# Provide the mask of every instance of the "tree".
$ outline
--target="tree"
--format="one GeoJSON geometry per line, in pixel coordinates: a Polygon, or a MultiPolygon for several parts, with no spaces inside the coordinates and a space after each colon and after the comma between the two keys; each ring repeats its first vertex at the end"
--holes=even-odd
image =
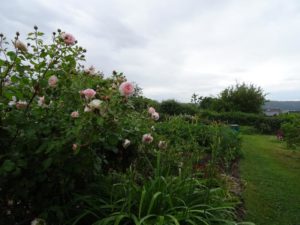
{"type": "Polygon", "coordinates": [[[265,97],[266,95],[261,87],[258,87],[252,84],[246,85],[248,84],[243,83],[241,84],[237,83],[236,85],[228,87],[220,93],[220,102],[224,111],[239,111],[249,113],[260,113],[262,110],[262,106],[265,102],[266,101],[265,97]]]}

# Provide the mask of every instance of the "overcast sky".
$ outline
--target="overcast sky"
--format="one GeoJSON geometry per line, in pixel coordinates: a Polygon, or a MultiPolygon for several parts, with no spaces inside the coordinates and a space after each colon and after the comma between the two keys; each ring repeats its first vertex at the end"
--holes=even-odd
{"type": "Polygon", "coordinates": [[[1,0],[0,17],[0,31],[12,39],[16,30],[21,32],[21,39],[25,38],[25,34],[32,31],[35,24],[49,36],[58,28],[73,34],[81,46],[87,48],[87,65],[93,65],[99,70],[108,75],[114,70],[125,73],[129,81],[135,81],[143,90],[145,96],[156,100],[169,99],[176,99],[183,102],[189,102],[193,92],[203,96],[216,95],[225,88],[238,82],[252,83],[263,88],[268,93],[267,98],[274,100],[300,100],[300,0],[294,0],[180,0],[40,0],[1,0]]]}

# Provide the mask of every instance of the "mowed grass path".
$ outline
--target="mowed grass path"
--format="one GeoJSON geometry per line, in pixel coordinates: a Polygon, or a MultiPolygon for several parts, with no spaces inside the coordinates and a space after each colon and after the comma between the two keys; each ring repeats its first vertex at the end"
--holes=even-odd
{"type": "Polygon", "coordinates": [[[257,135],[243,135],[243,150],[244,156],[241,161],[240,170],[242,179],[246,184],[243,196],[245,201],[246,215],[246,220],[254,222],[258,225],[300,225],[300,150],[295,151],[286,149],[285,144],[278,141],[273,136],[257,135]]]}

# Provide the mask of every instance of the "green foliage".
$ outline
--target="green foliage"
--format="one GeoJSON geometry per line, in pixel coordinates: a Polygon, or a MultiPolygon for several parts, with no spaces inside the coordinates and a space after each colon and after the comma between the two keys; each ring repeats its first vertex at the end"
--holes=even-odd
{"type": "Polygon", "coordinates": [[[226,111],[238,111],[250,113],[257,113],[261,112],[262,108],[263,103],[264,105],[265,99],[265,95],[260,87],[256,87],[256,86],[252,84],[248,85],[244,83],[240,84],[238,82],[235,86],[231,86],[227,88],[220,93],[220,98],[222,105],[223,109],[226,111]]]}
{"type": "Polygon", "coordinates": [[[193,104],[184,103],[180,103],[174,100],[166,100],[161,102],[159,109],[161,113],[169,115],[177,115],[184,114],[193,115],[197,113],[198,112],[198,108],[193,104]]]}
{"type": "Polygon", "coordinates": [[[291,148],[295,148],[298,146],[300,146],[300,119],[299,117],[295,115],[294,117],[289,117],[289,121],[284,122],[281,126],[284,136],[284,140],[286,141],[288,147],[291,148]]]}
{"type": "Polygon", "coordinates": [[[104,190],[98,185],[99,195],[96,197],[83,196],[79,198],[77,204],[85,205],[83,213],[79,214],[72,224],[108,224],[129,224],[142,225],[159,224],[164,225],[171,224],[235,224],[233,212],[233,204],[223,190],[219,188],[208,188],[205,184],[205,180],[201,180],[197,178],[168,176],[160,171],[160,152],[157,158],[157,163],[154,176],[143,181],[141,186],[136,181],[137,174],[131,171],[125,176],[112,175],[113,182],[106,180],[106,184],[110,184],[112,192],[105,188],[104,190]]]}
{"type": "Polygon", "coordinates": [[[159,102],[156,101],[142,96],[138,96],[131,99],[135,110],[139,112],[144,112],[145,110],[146,109],[150,107],[154,107],[155,109],[159,109],[159,102]]]}
{"type": "Polygon", "coordinates": [[[222,124],[206,125],[199,122],[199,119],[195,118],[191,121],[187,121],[184,116],[178,116],[176,117],[172,117],[168,120],[157,124],[155,127],[157,134],[163,134],[167,136],[171,147],[182,155],[182,161],[186,156],[190,160],[196,161],[202,158],[206,153],[213,154],[216,163],[222,163],[227,168],[229,168],[231,162],[240,155],[241,141],[237,132],[233,131],[227,126],[222,124]],[[190,155],[191,151],[199,154],[190,155]]]}
{"type": "Polygon", "coordinates": [[[221,121],[225,123],[242,125],[251,126],[255,127],[259,132],[266,134],[276,134],[276,133],[280,128],[282,122],[286,120],[284,117],[269,117],[265,116],[262,114],[246,113],[240,112],[224,112],[220,113],[211,111],[202,111],[200,115],[203,119],[210,121],[221,121]]]}

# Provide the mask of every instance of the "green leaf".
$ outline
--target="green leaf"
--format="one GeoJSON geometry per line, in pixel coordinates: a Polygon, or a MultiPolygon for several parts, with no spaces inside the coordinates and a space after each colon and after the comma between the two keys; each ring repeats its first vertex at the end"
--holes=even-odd
{"type": "Polygon", "coordinates": [[[10,52],[7,52],[7,54],[12,62],[13,61],[14,61],[16,57],[16,53],[12,51],[8,51],[10,52]]]}
{"type": "Polygon", "coordinates": [[[1,170],[4,170],[6,172],[10,172],[14,170],[15,168],[15,163],[10,160],[5,160],[1,168],[1,170]]]}
{"type": "Polygon", "coordinates": [[[51,159],[53,158],[49,158],[44,161],[43,162],[43,167],[45,170],[49,168],[52,163],[53,160],[51,159]]]}

